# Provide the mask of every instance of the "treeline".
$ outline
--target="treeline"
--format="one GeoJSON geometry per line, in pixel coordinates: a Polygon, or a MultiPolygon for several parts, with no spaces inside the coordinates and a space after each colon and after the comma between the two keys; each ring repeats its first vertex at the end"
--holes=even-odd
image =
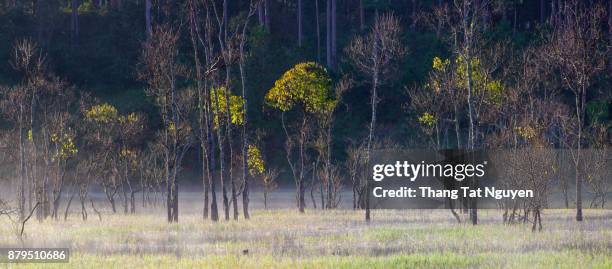
{"type": "MultiPolygon", "coordinates": [[[[536,187],[537,202],[504,204],[506,221],[532,218],[535,226],[548,196],[557,182],[551,149],[571,150],[576,189],[576,220],[582,220],[582,186],[585,179],[598,200],[590,204],[603,207],[608,189],[606,161],[595,174],[587,157],[583,148],[606,149],[610,144],[610,40],[612,32],[609,2],[555,1],[429,1],[238,1],[118,1],[21,2],[4,0],[0,18],[5,21],[0,38],[5,41],[0,53],[8,62],[0,71],[6,85],[2,89],[2,155],[18,180],[17,207],[22,219],[35,208],[39,219],[58,218],[62,197],[68,197],[64,218],[74,198],[79,197],[83,219],[87,218],[88,201],[97,213],[88,194],[93,187],[102,188],[114,213],[119,199],[125,213],[136,213],[136,193],[140,193],[145,207],[161,193],[165,198],[168,222],[178,221],[179,182],[186,163],[196,163],[203,186],[203,217],[211,220],[249,218],[249,191],[252,184],[260,181],[268,195],[281,171],[296,182],[296,207],[303,213],[309,199],[313,208],[337,208],[342,187],[352,185],[354,208],[365,209],[365,220],[370,220],[368,168],[374,149],[401,147],[443,149],[534,149],[526,160],[549,160],[545,165],[512,181],[513,187],[536,187]],[[52,23],[64,19],[70,24],[52,23]]],[[[460,203],[473,225],[478,223],[477,204],[460,203]]],[[[566,206],[570,207],[568,187],[562,187],[566,206]]]]}

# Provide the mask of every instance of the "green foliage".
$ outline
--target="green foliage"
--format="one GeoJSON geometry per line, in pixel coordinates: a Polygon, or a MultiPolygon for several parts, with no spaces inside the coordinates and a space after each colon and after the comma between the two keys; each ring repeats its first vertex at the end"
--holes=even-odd
{"type": "Polygon", "coordinates": [[[331,90],[332,86],[331,78],[329,76],[326,69],[318,64],[313,62],[299,63],[283,74],[281,78],[276,81],[274,87],[268,91],[265,97],[267,104],[276,109],[286,112],[299,105],[303,108],[305,112],[316,114],[324,114],[328,113],[336,106],[337,102],[332,96],[331,90]]]}
{"type": "Polygon", "coordinates": [[[231,123],[235,125],[240,125],[244,124],[244,119],[245,115],[244,106],[245,100],[240,96],[231,95],[224,86],[216,89],[211,89],[210,94],[212,109],[214,116],[214,125],[216,129],[219,125],[219,120],[225,120],[227,116],[227,94],[230,94],[229,99],[229,108],[231,116],[231,123]],[[218,102],[218,112],[217,109],[217,100],[218,102]]]}
{"type": "Polygon", "coordinates": [[[247,155],[248,153],[248,159],[247,159],[249,174],[252,176],[258,176],[263,174],[265,170],[265,162],[264,162],[260,151],[259,148],[253,145],[249,145],[248,148],[247,155]]]}

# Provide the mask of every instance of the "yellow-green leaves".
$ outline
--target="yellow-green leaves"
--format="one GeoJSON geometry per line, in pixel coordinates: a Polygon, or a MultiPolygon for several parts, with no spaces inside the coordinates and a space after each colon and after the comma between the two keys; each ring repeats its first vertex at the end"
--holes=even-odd
{"type": "Polygon", "coordinates": [[[104,103],[105,104],[95,105],[90,108],[90,109],[85,111],[85,116],[88,120],[96,122],[101,123],[107,124],[115,121],[118,116],[118,112],[116,108],[110,104],[104,103]]]}
{"type": "Polygon", "coordinates": [[[524,126],[526,127],[516,127],[515,130],[517,131],[518,135],[524,139],[528,140],[532,139],[536,137],[536,131],[533,127],[529,126],[524,126]]]}
{"type": "Polygon", "coordinates": [[[253,145],[249,145],[248,148],[247,154],[248,158],[247,161],[249,173],[252,176],[258,176],[263,174],[265,169],[265,164],[261,155],[260,151],[257,147],[253,145]]]}
{"type": "MultiPolygon", "coordinates": [[[[225,87],[221,87],[216,89],[211,89],[210,95],[213,114],[214,114],[214,127],[219,126],[219,119],[225,119],[227,116],[227,96],[228,92],[225,87]],[[217,100],[218,102],[218,112],[217,109],[217,100]]],[[[240,125],[244,124],[244,119],[245,115],[244,106],[245,101],[241,96],[229,95],[229,107],[231,119],[231,123],[235,125],[240,125]]]]}
{"type": "Polygon", "coordinates": [[[437,119],[435,116],[428,112],[426,112],[422,115],[418,117],[418,122],[428,127],[430,127],[434,126],[434,125],[437,120],[437,119]]]}
{"type": "Polygon", "coordinates": [[[316,114],[327,113],[335,107],[336,103],[331,93],[332,82],[325,68],[318,64],[313,62],[308,62],[304,63],[300,63],[284,73],[282,77],[276,81],[274,87],[268,91],[265,97],[267,104],[274,108],[284,112],[290,110],[297,105],[301,105],[306,112],[316,114]]]}
{"type": "Polygon", "coordinates": [[[450,60],[449,59],[445,59],[443,62],[442,59],[436,56],[435,58],[434,56],[432,67],[435,70],[433,71],[437,71],[441,72],[446,70],[450,64],[450,60]]]}
{"type": "Polygon", "coordinates": [[[131,124],[129,125],[137,123],[139,120],[139,116],[135,113],[129,113],[128,115],[124,116],[119,116],[118,118],[118,122],[122,125],[131,124]]]}
{"type": "MultiPolygon", "coordinates": [[[[478,94],[484,94],[487,100],[496,105],[502,105],[504,94],[504,88],[501,81],[492,79],[490,76],[482,66],[479,58],[474,57],[471,59],[472,79],[474,92],[478,94]]],[[[467,73],[467,69],[465,59],[460,55],[456,60],[457,67],[456,72],[458,77],[457,86],[462,89],[467,89],[468,78],[467,73]]]]}
{"type": "Polygon", "coordinates": [[[59,159],[64,160],[69,158],[75,156],[78,151],[77,147],[72,136],[67,134],[60,135],[53,133],[50,137],[51,141],[57,145],[57,151],[54,157],[59,159]]]}

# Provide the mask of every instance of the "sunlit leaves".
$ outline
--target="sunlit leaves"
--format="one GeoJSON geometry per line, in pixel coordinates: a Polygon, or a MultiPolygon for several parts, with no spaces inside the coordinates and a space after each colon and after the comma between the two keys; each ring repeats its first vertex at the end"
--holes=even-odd
{"type": "Polygon", "coordinates": [[[274,87],[268,91],[265,98],[268,105],[284,112],[288,111],[298,105],[302,107],[308,113],[316,114],[327,113],[335,107],[336,103],[331,93],[332,82],[325,68],[314,62],[307,62],[298,64],[283,74],[281,78],[276,81],[274,87]]]}
{"type": "Polygon", "coordinates": [[[99,123],[108,124],[116,121],[118,116],[118,112],[116,108],[110,104],[104,103],[105,104],[95,105],[90,108],[90,109],[85,111],[85,116],[87,120],[99,123]]]}
{"type": "Polygon", "coordinates": [[[65,160],[72,157],[76,155],[78,151],[78,149],[74,141],[74,137],[68,134],[64,134],[60,135],[60,134],[53,133],[50,137],[51,142],[52,142],[56,145],[57,149],[56,154],[55,152],[54,159],[65,160]]]}
{"type": "Polygon", "coordinates": [[[421,115],[421,116],[418,117],[418,122],[428,127],[430,127],[434,126],[437,120],[437,119],[435,116],[428,112],[426,112],[421,115]]]}
{"type": "MultiPolygon", "coordinates": [[[[216,89],[211,89],[210,94],[212,109],[214,118],[213,119],[214,125],[216,129],[219,124],[219,120],[225,120],[227,116],[227,97],[228,92],[225,87],[221,87],[216,89]],[[216,106],[218,101],[218,107],[216,106]]],[[[235,125],[240,125],[244,124],[244,119],[245,115],[244,106],[245,100],[240,96],[235,96],[230,93],[229,100],[229,111],[231,118],[231,123],[235,125]]]]}
{"type": "Polygon", "coordinates": [[[263,174],[265,170],[265,164],[262,157],[260,150],[256,146],[252,145],[250,145],[249,144],[247,153],[248,155],[248,160],[247,158],[249,174],[252,176],[258,176],[263,174]]]}
{"type": "MultiPolygon", "coordinates": [[[[434,57],[432,65],[432,71],[427,87],[437,92],[445,91],[451,89],[443,89],[443,87],[455,88],[467,91],[468,87],[468,74],[466,61],[463,56],[459,55],[454,61],[454,70],[449,59],[442,60],[440,57],[434,57]],[[446,80],[453,79],[450,86],[446,80]]],[[[496,80],[492,78],[490,73],[482,66],[480,58],[472,57],[470,62],[471,66],[471,70],[472,88],[475,94],[483,95],[487,101],[494,105],[500,106],[504,100],[505,92],[504,85],[500,80],[496,80]]]]}
{"type": "Polygon", "coordinates": [[[516,130],[519,136],[524,139],[526,140],[530,140],[536,137],[536,131],[533,127],[529,126],[524,126],[526,127],[516,127],[516,130]]]}

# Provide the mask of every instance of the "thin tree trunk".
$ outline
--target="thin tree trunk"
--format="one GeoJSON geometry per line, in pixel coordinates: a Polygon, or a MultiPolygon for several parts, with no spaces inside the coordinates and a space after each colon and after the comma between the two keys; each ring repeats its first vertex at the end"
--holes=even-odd
{"type": "Polygon", "coordinates": [[[360,31],[364,31],[365,29],[365,15],[363,3],[363,0],[359,0],[359,15],[360,27],[360,31]]]}
{"type": "Polygon", "coordinates": [[[302,21],[303,21],[302,17],[303,11],[303,7],[302,0],[297,0],[297,10],[298,30],[298,47],[300,47],[302,46],[303,32],[302,21]]]}
{"type": "Polygon", "coordinates": [[[264,2],[265,27],[269,34],[271,31],[271,20],[270,15],[271,17],[270,6],[270,0],[263,0],[264,2]]]}
{"type": "MultiPolygon", "coordinates": [[[[222,193],[223,205],[225,220],[229,220],[229,202],[227,194],[227,190],[226,185],[224,181],[224,177],[225,169],[224,162],[225,156],[223,143],[224,145],[223,133],[221,129],[224,123],[219,119],[217,125],[217,134],[219,149],[219,160],[220,166],[219,176],[221,187],[222,193]]],[[[215,93],[216,105],[216,115],[220,115],[219,106],[219,93],[218,88],[215,93]]]]}
{"type": "Polygon", "coordinates": [[[77,191],[73,189],[73,191],[67,203],[67,205],[65,211],[64,217],[64,221],[66,221],[68,216],[69,211],[72,201],[75,196],[76,192],[77,191]]]}
{"type": "Polygon", "coordinates": [[[576,109],[578,121],[577,151],[576,155],[575,166],[576,192],[576,221],[583,221],[582,204],[582,189],[581,160],[582,136],[584,117],[586,97],[586,86],[583,85],[580,93],[576,94],[576,109]]]}
{"type": "MultiPolygon", "coordinates": [[[[472,45],[474,29],[477,29],[473,21],[468,23],[468,16],[464,15],[463,27],[464,27],[466,63],[467,79],[468,96],[467,100],[468,106],[469,130],[468,131],[468,149],[471,153],[474,149],[475,132],[474,127],[475,124],[473,102],[473,89],[472,66],[471,62],[472,52],[472,45]]],[[[470,206],[470,218],[473,225],[476,225],[478,221],[477,216],[476,199],[471,199],[470,206]]],[[[475,8],[473,7],[469,7],[470,3],[464,2],[464,11],[467,12],[469,8],[475,8]]]]}
{"type": "Polygon", "coordinates": [[[327,21],[326,26],[327,32],[326,47],[326,51],[327,57],[326,57],[328,69],[335,70],[336,52],[336,13],[336,0],[327,0],[327,10],[326,15],[327,21]]]}
{"type": "Polygon", "coordinates": [[[240,45],[239,68],[241,80],[242,96],[244,102],[243,104],[244,116],[242,128],[242,179],[243,183],[242,198],[244,219],[250,219],[249,209],[248,211],[249,203],[249,185],[248,178],[249,180],[248,169],[248,138],[247,134],[248,122],[248,99],[246,85],[245,62],[244,48],[246,41],[246,31],[248,27],[249,20],[254,11],[249,10],[249,15],[243,27],[240,45]]]}
{"type": "Polygon", "coordinates": [[[19,150],[19,174],[20,180],[17,194],[18,198],[18,206],[19,220],[23,221],[25,217],[25,178],[26,174],[25,159],[25,144],[23,123],[24,119],[24,105],[20,104],[18,120],[19,150]]]}
{"type": "MultiPolygon", "coordinates": [[[[371,161],[371,151],[373,139],[373,135],[376,123],[376,110],[378,99],[377,95],[378,79],[378,68],[376,65],[374,68],[375,71],[373,77],[371,99],[371,120],[369,130],[367,146],[367,164],[370,165],[371,161]]],[[[366,179],[365,189],[364,193],[365,197],[365,219],[367,223],[371,220],[370,199],[370,180],[366,179]]],[[[377,50],[378,46],[375,43],[373,54],[376,58],[378,54],[377,50]]],[[[376,63],[379,61],[375,60],[374,62],[376,63]]]]}
{"type": "MultiPolygon", "coordinates": [[[[608,24],[609,44],[612,44],[612,1],[609,1],[608,14],[608,24]]],[[[608,50],[609,64],[609,72],[612,73],[612,50],[608,50]]]]}
{"type": "MultiPolygon", "coordinates": [[[[151,0],[145,0],[145,28],[147,40],[152,34],[152,26],[151,11],[152,5],[151,0]]],[[[97,0],[93,0],[94,2],[97,0]]]]}
{"type": "Polygon", "coordinates": [[[300,214],[305,212],[305,193],[304,178],[305,162],[304,164],[305,158],[305,152],[304,148],[306,140],[306,130],[307,126],[306,121],[306,114],[303,117],[302,125],[300,131],[299,149],[300,169],[298,183],[298,191],[299,195],[298,196],[299,210],[300,214]]]}
{"type": "Polygon", "coordinates": [[[320,15],[319,6],[319,0],[315,0],[315,15],[316,29],[317,49],[317,61],[320,62],[321,62],[321,43],[320,30],[320,26],[319,13],[320,15]]]}

